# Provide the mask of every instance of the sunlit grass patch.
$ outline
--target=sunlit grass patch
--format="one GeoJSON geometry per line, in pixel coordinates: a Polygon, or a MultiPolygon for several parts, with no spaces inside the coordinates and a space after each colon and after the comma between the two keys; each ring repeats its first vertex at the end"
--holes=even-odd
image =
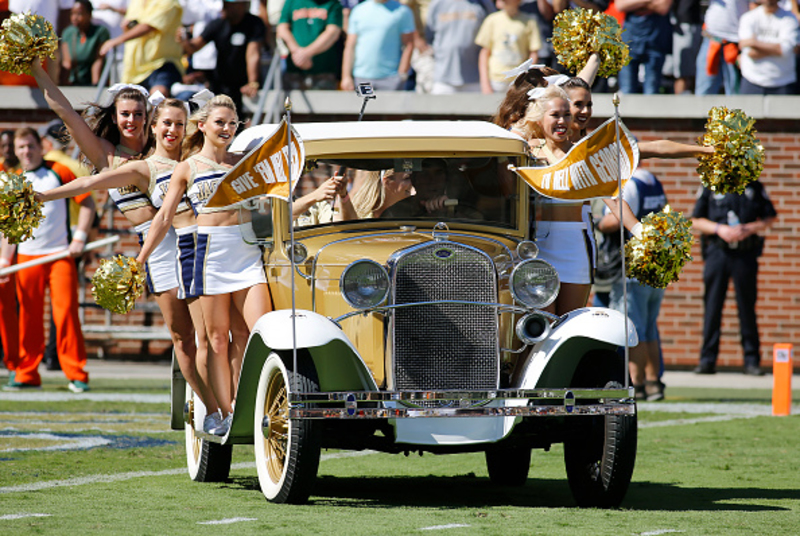
{"type": "Polygon", "coordinates": [[[708,398],[705,390],[688,390],[685,397],[640,406],[639,443],[633,481],[620,510],[576,509],[567,483],[561,445],[533,452],[528,482],[520,488],[504,488],[490,485],[483,453],[447,455],[357,454],[323,449],[318,478],[307,506],[268,504],[258,486],[252,445],[236,445],[233,449],[233,467],[228,482],[209,484],[191,482],[186,472],[183,431],[169,431],[168,405],[80,400],[56,403],[0,401],[0,429],[23,433],[50,431],[65,436],[132,438],[127,448],[96,447],[87,450],[0,452],[0,534],[169,534],[199,536],[206,533],[327,535],[422,534],[551,535],[690,534],[796,534],[800,503],[797,479],[800,469],[795,438],[800,437],[800,416],[770,417],[768,399],[751,394],[741,397],[708,398]],[[722,423],[701,420],[728,415],[733,419],[722,423]],[[173,441],[169,444],[134,444],[152,439],[173,441]],[[38,517],[1,518],[24,513],[42,515],[38,517]],[[231,519],[248,519],[226,525],[212,524],[231,519]],[[454,527],[421,531],[424,527],[454,527]],[[19,487],[38,485],[36,491],[19,487]]]}

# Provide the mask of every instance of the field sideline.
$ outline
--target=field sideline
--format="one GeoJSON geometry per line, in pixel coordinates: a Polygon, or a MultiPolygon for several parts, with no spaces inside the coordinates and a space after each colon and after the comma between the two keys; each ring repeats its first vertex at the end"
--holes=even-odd
{"type": "Polygon", "coordinates": [[[569,534],[797,534],[800,494],[796,481],[800,468],[796,439],[800,434],[800,405],[794,404],[791,417],[771,417],[770,390],[762,387],[730,389],[697,386],[669,387],[665,403],[641,403],[638,458],[631,486],[621,510],[579,510],[574,506],[565,477],[561,445],[554,445],[549,452],[534,451],[528,483],[522,488],[501,488],[490,485],[482,454],[405,456],[363,452],[324,451],[317,484],[308,505],[290,506],[267,503],[259,491],[251,446],[236,446],[230,481],[220,484],[194,484],[186,475],[182,433],[168,430],[168,374],[160,377],[130,374],[125,381],[93,375],[93,391],[76,397],[67,391],[63,376],[47,375],[43,391],[35,393],[0,393],[0,534],[215,534],[219,532],[243,534],[569,534]]]}

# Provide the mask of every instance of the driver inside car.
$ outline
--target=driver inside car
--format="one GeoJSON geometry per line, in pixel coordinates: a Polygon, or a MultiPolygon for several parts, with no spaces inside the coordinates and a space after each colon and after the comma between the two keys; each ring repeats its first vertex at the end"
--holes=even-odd
{"type": "Polygon", "coordinates": [[[443,159],[431,158],[422,161],[421,171],[411,172],[410,179],[416,194],[401,201],[389,208],[383,213],[381,217],[390,218],[421,217],[429,215],[442,214],[449,198],[446,192],[447,186],[447,165],[443,159]]]}

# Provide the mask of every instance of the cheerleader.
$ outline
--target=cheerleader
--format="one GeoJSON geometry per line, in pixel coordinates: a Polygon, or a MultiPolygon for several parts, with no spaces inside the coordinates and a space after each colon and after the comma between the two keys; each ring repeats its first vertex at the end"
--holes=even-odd
{"type": "MultiPolygon", "coordinates": [[[[540,251],[540,257],[551,263],[558,271],[562,284],[558,298],[548,309],[559,316],[585,305],[591,288],[594,252],[591,231],[583,216],[584,201],[557,200],[536,196],[537,211],[541,216],[536,227],[536,242],[540,251]]],[[[572,122],[569,100],[565,91],[554,84],[538,90],[519,126],[525,138],[539,142],[531,146],[532,155],[543,165],[551,165],[562,159],[572,147],[570,127],[572,122]]],[[[622,205],[624,225],[636,236],[641,226],[626,202],[622,205]]],[[[614,214],[619,214],[619,206],[616,198],[603,199],[614,214]]]]}
{"type": "MultiPolygon", "coordinates": [[[[84,113],[86,120],[80,116],[42,67],[41,61],[37,59],[31,65],[32,73],[49,106],[64,122],[86,159],[99,171],[108,168],[114,169],[124,162],[145,153],[149,145],[149,139],[146,128],[147,121],[148,93],[142,86],[117,84],[107,90],[112,97],[111,103],[105,106],[93,103],[89,105],[84,113]]],[[[143,198],[130,201],[136,208],[147,205],[143,198]]]]}
{"type": "MultiPolygon", "coordinates": [[[[155,153],[145,160],[135,160],[97,174],[83,177],[57,188],[37,195],[41,201],[70,197],[94,190],[107,189],[119,208],[136,229],[141,243],[145,238],[157,209],[161,205],[171,174],[180,157],[187,115],[185,102],[169,99],[160,103],[153,111],[151,131],[155,139],[155,153]]],[[[179,286],[176,245],[177,240],[174,230],[170,229],[170,239],[163,241],[146,264],[148,286],[161,310],[173,341],[176,358],[183,374],[189,384],[200,396],[206,406],[213,409],[217,405],[206,379],[197,374],[196,359],[202,366],[206,362],[207,344],[203,330],[198,330],[198,345],[196,345],[192,318],[197,317],[199,325],[203,326],[199,304],[187,304],[183,287],[179,286]]],[[[194,215],[185,202],[179,220],[186,226],[194,223],[194,215]]],[[[207,420],[203,427],[219,427],[219,419],[207,420]]],[[[119,106],[124,109],[128,105],[124,103],[119,106]]]]}
{"type": "MultiPolygon", "coordinates": [[[[588,134],[588,124],[592,117],[593,107],[591,88],[591,83],[580,77],[567,78],[559,85],[565,90],[570,101],[570,109],[572,117],[571,131],[572,129],[571,141],[576,142],[588,134]]],[[[650,141],[637,141],[641,159],[656,158],[688,158],[697,157],[703,154],[713,154],[714,148],[710,147],[686,144],[664,139],[650,141]]]]}
{"type": "MultiPolygon", "coordinates": [[[[509,78],[513,78],[504,98],[491,120],[498,125],[517,134],[522,135],[520,128],[530,101],[528,93],[536,87],[543,87],[548,84],[547,80],[556,80],[560,82],[567,81],[569,77],[561,74],[557,71],[546,66],[533,64],[532,60],[528,60],[516,68],[505,73],[509,78]]],[[[592,54],[578,76],[591,86],[597,74],[600,64],[598,54],[592,54]]]]}
{"type": "Polygon", "coordinates": [[[207,334],[210,342],[209,375],[210,385],[225,417],[221,429],[214,433],[226,435],[231,424],[236,382],[240,371],[244,345],[239,327],[243,318],[249,332],[260,317],[271,310],[271,300],[267,286],[261,250],[258,246],[246,244],[241,236],[252,233],[248,212],[243,213],[246,222],[239,223],[239,210],[209,209],[205,205],[216,186],[240,157],[226,152],[239,124],[235,106],[229,96],[217,95],[189,119],[189,134],[184,144],[188,157],[176,167],[166,196],[139,255],[139,261],[146,260],[170,227],[183,197],[187,195],[197,216],[198,231],[194,275],[194,284],[204,316],[207,334]],[[231,339],[238,348],[229,354],[231,339]]]}

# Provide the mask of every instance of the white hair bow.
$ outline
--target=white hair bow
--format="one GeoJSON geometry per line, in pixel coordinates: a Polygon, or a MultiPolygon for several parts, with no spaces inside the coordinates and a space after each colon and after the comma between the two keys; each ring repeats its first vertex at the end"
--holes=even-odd
{"type": "Polygon", "coordinates": [[[108,88],[107,92],[113,96],[115,96],[121,91],[127,89],[132,89],[138,91],[143,94],[145,98],[149,98],[149,93],[147,89],[140,85],[132,84],[126,84],[118,83],[108,88]]]}
{"type": "MultiPolygon", "coordinates": [[[[157,90],[152,94],[148,98],[148,102],[152,108],[156,108],[163,102],[167,99],[161,92],[157,90]]],[[[188,102],[182,102],[183,106],[184,106],[187,117],[190,115],[190,108],[188,102]]]]}
{"type": "Polygon", "coordinates": [[[562,85],[569,81],[572,77],[563,74],[554,75],[545,77],[543,78],[551,85],[561,86],[562,85]]]}
{"type": "Polygon", "coordinates": [[[537,87],[532,89],[527,93],[529,100],[533,101],[534,100],[541,98],[545,93],[546,89],[545,87],[537,87]]]}
{"type": "Polygon", "coordinates": [[[154,108],[158,106],[162,102],[167,99],[161,92],[157,90],[147,98],[149,104],[154,108]]]}
{"type": "Polygon", "coordinates": [[[203,108],[207,102],[215,96],[214,93],[207,89],[203,89],[192,96],[189,100],[189,102],[196,104],[198,108],[203,108]]]}
{"type": "Polygon", "coordinates": [[[505,79],[510,79],[508,78],[516,79],[519,75],[527,72],[534,68],[538,68],[540,69],[546,66],[542,64],[533,64],[533,60],[529,58],[529,59],[524,62],[512,70],[506,71],[502,73],[505,77],[505,79]]]}

